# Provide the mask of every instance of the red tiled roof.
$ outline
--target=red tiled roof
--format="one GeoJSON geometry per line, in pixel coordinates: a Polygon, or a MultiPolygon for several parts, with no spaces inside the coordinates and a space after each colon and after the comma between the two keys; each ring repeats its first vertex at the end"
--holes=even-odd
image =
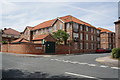
{"type": "Polygon", "coordinates": [[[21,33],[13,29],[9,28],[5,30],[2,31],[6,34],[16,35],[19,36],[20,34],[21,33]]]}
{"type": "Polygon", "coordinates": [[[21,42],[28,42],[30,41],[23,39],[25,38],[19,38],[19,39],[12,41],[12,43],[21,42]]]}
{"type": "Polygon", "coordinates": [[[101,28],[96,28],[102,31],[100,32],[113,32],[107,29],[101,28]]]}
{"type": "Polygon", "coordinates": [[[67,16],[62,17],[58,18],[65,22],[71,22],[72,21],[77,23],[86,25],[92,27],[96,28],[94,26],[90,25],[90,24],[76,18],[70,15],[67,16]]]}
{"type": "MultiPolygon", "coordinates": [[[[70,15],[67,16],[59,17],[59,19],[66,23],[69,22],[76,22],[77,23],[86,25],[92,27],[97,28],[93,26],[88,23],[85,22],[74,17],[70,15]]],[[[53,20],[49,20],[39,24],[32,29],[34,30],[38,29],[52,26],[52,24],[58,19],[51,19],[53,20]]]]}
{"type": "Polygon", "coordinates": [[[32,29],[33,30],[39,29],[42,28],[48,27],[52,26],[52,25],[56,19],[51,20],[47,21],[46,21],[42,23],[39,24],[32,29]]]}
{"type": "Polygon", "coordinates": [[[45,38],[49,35],[47,34],[42,34],[44,35],[39,35],[35,38],[32,40],[40,40],[45,38]]]}
{"type": "Polygon", "coordinates": [[[32,27],[28,26],[28,27],[31,31],[34,27],[32,27]]]}

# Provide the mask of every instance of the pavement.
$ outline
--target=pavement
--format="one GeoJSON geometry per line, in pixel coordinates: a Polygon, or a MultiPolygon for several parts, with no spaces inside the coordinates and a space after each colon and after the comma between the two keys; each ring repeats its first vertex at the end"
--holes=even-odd
{"type": "Polygon", "coordinates": [[[83,78],[87,78],[86,80],[90,79],[95,80],[119,80],[119,76],[120,74],[119,72],[120,68],[113,66],[107,66],[100,63],[94,60],[100,57],[104,57],[109,56],[111,55],[108,53],[96,53],[90,54],[72,55],[36,55],[30,55],[26,54],[23,56],[24,54],[20,55],[22,54],[3,53],[2,54],[2,74],[4,78],[20,78],[18,77],[23,78],[58,78],[78,78],[78,80],[83,78]]]}
{"type": "Polygon", "coordinates": [[[120,67],[120,61],[116,59],[112,59],[111,56],[107,56],[105,57],[101,57],[96,59],[96,61],[101,63],[102,64],[110,66],[114,66],[112,67],[116,66],[114,67],[120,67]]]}

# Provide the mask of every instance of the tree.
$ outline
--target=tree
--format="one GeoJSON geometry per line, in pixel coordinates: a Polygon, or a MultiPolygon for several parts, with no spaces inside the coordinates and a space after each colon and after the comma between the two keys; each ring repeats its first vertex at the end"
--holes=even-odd
{"type": "Polygon", "coordinates": [[[64,31],[60,30],[56,31],[58,32],[53,32],[52,34],[55,39],[56,39],[56,43],[59,44],[63,43],[64,41],[65,46],[68,38],[69,38],[69,34],[64,31]]]}

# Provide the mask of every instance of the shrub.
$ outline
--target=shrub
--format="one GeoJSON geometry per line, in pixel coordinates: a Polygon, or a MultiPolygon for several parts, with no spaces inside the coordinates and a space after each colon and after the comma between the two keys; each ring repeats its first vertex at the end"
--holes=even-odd
{"type": "Polygon", "coordinates": [[[113,48],[112,51],[112,58],[120,58],[120,48],[113,48]]]}

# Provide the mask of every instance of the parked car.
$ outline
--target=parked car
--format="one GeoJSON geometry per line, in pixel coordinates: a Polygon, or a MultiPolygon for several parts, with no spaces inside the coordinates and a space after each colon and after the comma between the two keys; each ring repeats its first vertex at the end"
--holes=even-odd
{"type": "Polygon", "coordinates": [[[107,52],[107,50],[102,48],[98,48],[97,50],[96,48],[96,53],[102,53],[107,52]]]}
{"type": "Polygon", "coordinates": [[[106,48],[106,52],[110,53],[111,51],[112,53],[112,49],[108,48],[107,50],[106,48]]]}

